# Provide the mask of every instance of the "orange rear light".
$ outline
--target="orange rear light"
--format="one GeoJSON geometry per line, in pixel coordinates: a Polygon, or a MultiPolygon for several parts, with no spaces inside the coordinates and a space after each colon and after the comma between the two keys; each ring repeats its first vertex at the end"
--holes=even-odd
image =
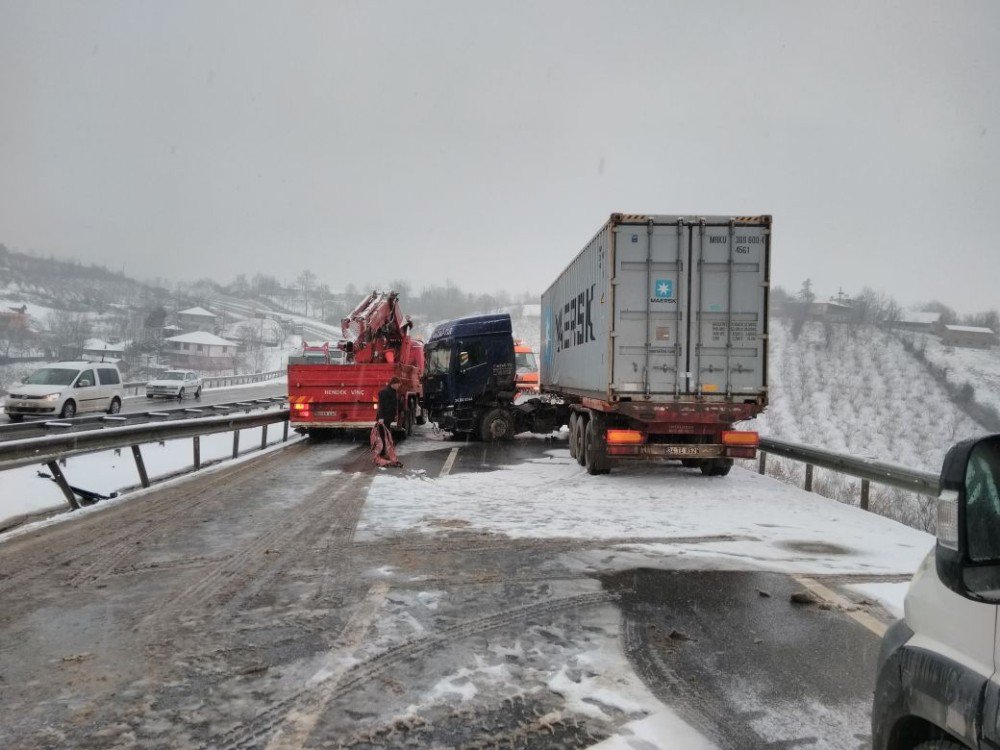
{"type": "Polygon", "coordinates": [[[634,430],[620,429],[609,429],[607,432],[607,444],[640,444],[644,442],[644,436],[642,432],[634,430]]]}
{"type": "Polygon", "coordinates": [[[724,431],[722,434],[722,444],[729,446],[751,446],[755,447],[759,446],[759,436],[757,432],[739,431],[724,431]]]}
{"type": "Polygon", "coordinates": [[[293,403],[293,409],[297,411],[302,410],[309,410],[309,404],[299,403],[293,403]]]}

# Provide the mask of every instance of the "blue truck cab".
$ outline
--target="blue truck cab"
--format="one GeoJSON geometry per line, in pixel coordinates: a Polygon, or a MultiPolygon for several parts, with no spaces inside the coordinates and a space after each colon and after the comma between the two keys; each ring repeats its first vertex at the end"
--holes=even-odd
{"type": "Polygon", "coordinates": [[[505,314],[492,314],[462,318],[439,325],[433,332],[425,347],[425,368],[423,380],[423,401],[430,420],[444,430],[493,440],[513,437],[517,420],[510,407],[516,394],[515,377],[515,355],[510,315],[505,314]]]}

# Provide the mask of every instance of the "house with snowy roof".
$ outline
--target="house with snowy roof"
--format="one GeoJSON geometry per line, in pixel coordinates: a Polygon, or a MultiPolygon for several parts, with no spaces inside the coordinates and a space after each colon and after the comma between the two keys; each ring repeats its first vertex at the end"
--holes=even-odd
{"type": "Polygon", "coordinates": [[[183,367],[200,370],[215,371],[231,370],[234,365],[238,344],[205,331],[194,331],[165,339],[165,355],[173,367],[183,367]]]}
{"type": "Polygon", "coordinates": [[[205,308],[198,306],[179,311],[176,315],[178,325],[185,331],[205,331],[210,333],[214,332],[217,324],[217,316],[213,313],[205,308]]]}
{"type": "Polygon", "coordinates": [[[950,346],[985,349],[1000,344],[997,333],[990,328],[958,325],[945,325],[940,328],[940,336],[942,344],[950,346]]]}

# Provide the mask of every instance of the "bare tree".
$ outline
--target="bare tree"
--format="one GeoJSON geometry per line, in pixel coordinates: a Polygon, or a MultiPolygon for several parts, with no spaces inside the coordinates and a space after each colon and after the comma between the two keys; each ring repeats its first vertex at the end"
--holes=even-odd
{"type": "Polygon", "coordinates": [[[72,357],[79,356],[92,330],[91,323],[85,315],[62,310],[53,310],[46,318],[46,324],[49,332],[50,354],[59,357],[72,357]]]}

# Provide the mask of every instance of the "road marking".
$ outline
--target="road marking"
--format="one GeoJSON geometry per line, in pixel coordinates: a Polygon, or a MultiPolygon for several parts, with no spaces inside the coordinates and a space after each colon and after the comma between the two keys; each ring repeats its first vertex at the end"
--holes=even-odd
{"type": "Polygon", "coordinates": [[[459,448],[457,447],[453,447],[442,468],[439,474],[439,477],[447,476],[450,472],[456,459],[459,448]]]}
{"type": "Polygon", "coordinates": [[[336,648],[328,652],[321,667],[305,684],[318,687],[302,704],[290,709],[265,750],[297,750],[304,747],[344,674],[352,664],[347,657],[362,644],[364,638],[377,616],[384,602],[390,587],[388,582],[378,582],[370,588],[365,598],[353,612],[338,639],[336,648]]]}
{"type": "Polygon", "coordinates": [[[880,638],[884,636],[887,629],[887,625],[864,610],[860,606],[812,578],[801,576],[793,576],[795,581],[828,603],[843,611],[850,617],[880,638]]]}

